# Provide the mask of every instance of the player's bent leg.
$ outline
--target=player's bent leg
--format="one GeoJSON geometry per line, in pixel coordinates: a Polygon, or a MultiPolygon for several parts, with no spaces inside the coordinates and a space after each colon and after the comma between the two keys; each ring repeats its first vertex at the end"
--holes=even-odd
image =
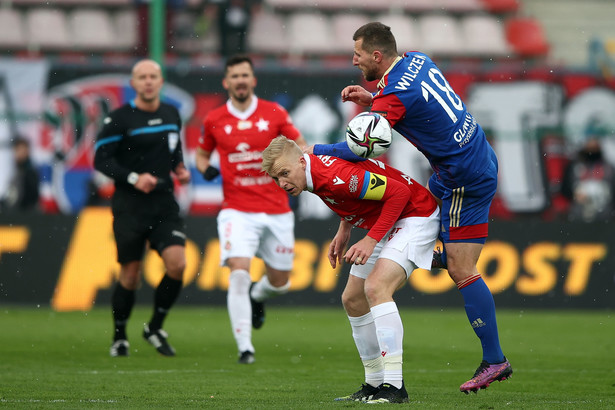
{"type": "Polygon", "coordinates": [[[407,277],[406,272],[398,263],[386,258],[379,258],[376,262],[371,272],[365,281],[365,285],[364,292],[370,307],[392,301],[394,292],[403,284],[407,277]]]}
{"type": "Polygon", "coordinates": [[[351,271],[341,297],[343,306],[348,316],[355,317],[363,316],[371,311],[364,292],[365,280],[353,275],[351,271]]]}
{"type": "Polygon", "coordinates": [[[460,386],[460,390],[465,393],[487,388],[494,381],[504,381],[512,374],[512,369],[502,352],[500,344],[495,309],[495,305],[492,294],[476,269],[476,263],[483,245],[475,243],[446,243],[449,274],[456,284],[464,299],[466,313],[469,321],[474,331],[481,342],[483,353],[483,360],[472,378],[460,386]]]}
{"type": "Polygon", "coordinates": [[[287,293],[290,287],[290,280],[289,282],[290,271],[273,269],[266,264],[266,270],[267,274],[262,277],[259,281],[251,284],[249,292],[252,309],[252,325],[254,329],[259,329],[263,326],[265,319],[265,313],[264,302],[269,299],[276,296],[282,295],[287,293]]]}
{"type": "Polygon", "coordinates": [[[406,279],[406,270],[400,265],[392,260],[380,257],[376,262],[372,271],[367,278],[365,284],[365,293],[370,305],[384,368],[383,382],[379,387],[379,391],[367,403],[402,403],[408,401],[408,396],[404,386],[403,377],[403,326],[397,305],[393,300],[393,293],[406,279]]]}
{"type": "Polygon", "coordinates": [[[365,401],[371,399],[378,391],[378,386],[384,382],[384,367],[373,317],[364,294],[364,279],[352,273],[358,269],[354,265],[342,295],[342,302],[347,313],[352,332],[353,339],[364,368],[365,381],[357,391],[349,395],[336,398],[335,401],[365,401]]]}

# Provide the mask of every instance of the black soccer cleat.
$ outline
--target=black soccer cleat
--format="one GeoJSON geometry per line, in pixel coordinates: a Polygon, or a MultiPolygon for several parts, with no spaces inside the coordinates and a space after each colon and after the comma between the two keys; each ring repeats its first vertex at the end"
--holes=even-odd
{"type": "Polygon", "coordinates": [[[249,351],[245,351],[241,353],[239,358],[238,361],[239,364],[253,364],[255,361],[254,353],[249,351]]]}
{"type": "Polygon", "coordinates": [[[110,348],[110,356],[113,357],[124,357],[129,356],[129,342],[125,339],[120,339],[115,341],[114,341],[110,348]]]}
{"type": "Polygon", "coordinates": [[[340,397],[333,399],[336,401],[359,401],[364,402],[372,399],[375,394],[378,393],[379,389],[378,387],[374,387],[366,383],[364,383],[358,391],[347,396],[340,397]]]}
{"type": "Polygon", "coordinates": [[[144,339],[154,346],[159,353],[165,356],[175,356],[175,351],[173,347],[169,345],[167,341],[168,335],[164,330],[160,329],[150,331],[148,324],[145,324],[143,334],[144,339]]]}
{"type": "Polygon", "coordinates": [[[251,295],[252,288],[257,283],[253,281],[249,289],[249,293],[252,311],[252,327],[255,329],[260,329],[263,325],[265,321],[265,317],[264,302],[259,302],[253,299],[251,295]]]}
{"type": "Polygon", "coordinates": [[[406,403],[409,401],[407,392],[405,388],[403,381],[402,385],[399,389],[388,383],[384,383],[379,386],[379,391],[370,399],[365,402],[369,404],[384,403],[406,403]]]}

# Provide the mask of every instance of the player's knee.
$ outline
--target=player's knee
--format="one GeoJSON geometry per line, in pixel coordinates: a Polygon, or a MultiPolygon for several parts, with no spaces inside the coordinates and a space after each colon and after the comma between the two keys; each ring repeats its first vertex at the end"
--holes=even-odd
{"type": "Polygon", "coordinates": [[[366,303],[364,297],[359,297],[358,295],[343,291],[341,298],[343,306],[348,315],[353,316],[359,316],[363,314],[366,307],[366,303]]]}
{"type": "Polygon", "coordinates": [[[267,278],[272,287],[279,288],[283,288],[289,283],[290,271],[283,271],[271,269],[267,272],[267,278]]]}
{"type": "Polygon", "coordinates": [[[167,261],[166,265],[167,273],[170,277],[174,279],[179,280],[183,278],[183,274],[186,266],[186,262],[184,258],[176,260],[167,261]]]}
{"type": "Polygon", "coordinates": [[[476,268],[470,269],[466,268],[466,269],[456,267],[449,264],[448,269],[448,273],[451,278],[456,285],[475,275],[478,273],[476,268]]]}
{"type": "Polygon", "coordinates": [[[366,281],[365,286],[365,295],[371,307],[375,304],[381,299],[382,295],[382,291],[378,286],[374,286],[373,284],[366,281]]]}

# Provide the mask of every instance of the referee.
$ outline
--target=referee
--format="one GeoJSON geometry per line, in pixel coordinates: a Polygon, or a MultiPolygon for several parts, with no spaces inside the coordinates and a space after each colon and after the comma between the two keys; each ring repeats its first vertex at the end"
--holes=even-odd
{"type": "Polygon", "coordinates": [[[143,337],[164,356],[175,356],[175,351],[167,342],[168,335],[162,328],[163,321],[181,291],[183,274],[186,265],[184,248],[185,244],[184,222],[179,214],[179,208],[173,193],[173,183],[170,173],[174,173],[181,184],[189,184],[190,174],[184,165],[180,138],[181,120],[176,108],[161,101],[160,94],[163,83],[162,73],[159,64],[151,60],[141,60],[134,65],[130,82],[136,93],[135,99],[112,112],[105,119],[96,141],[94,168],[115,180],[115,190],[112,200],[113,228],[117,249],[117,259],[121,266],[119,278],[112,296],[112,310],[115,330],[110,352],[111,357],[129,356],[129,345],[126,332],[126,325],[135,302],[135,294],[139,284],[142,260],[147,244],[158,252],[163,260],[166,272],[155,292],[152,320],[144,326],[143,337]]]}

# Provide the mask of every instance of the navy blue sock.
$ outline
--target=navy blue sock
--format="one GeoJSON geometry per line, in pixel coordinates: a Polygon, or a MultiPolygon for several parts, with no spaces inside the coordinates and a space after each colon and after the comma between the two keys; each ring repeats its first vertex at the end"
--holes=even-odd
{"type": "Polygon", "coordinates": [[[495,306],[492,294],[481,277],[478,280],[460,289],[465,302],[465,308],[467,316],[476,334],[480,339],[483,351],[483,360],[492,363],[500,363],[504,361],[504,356],[500,347],[495,310],[495,306]]]}

